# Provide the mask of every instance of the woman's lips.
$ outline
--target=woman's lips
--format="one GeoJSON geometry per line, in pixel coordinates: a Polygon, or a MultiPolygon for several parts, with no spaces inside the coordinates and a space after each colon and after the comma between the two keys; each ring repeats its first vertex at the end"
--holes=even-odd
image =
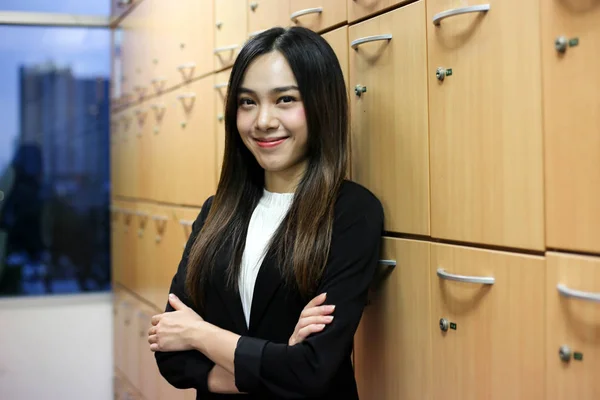
{"type": "Polygon", "coordinates": [[[255,139],[256,142],[259,147],[264,148],[272,148],[277,146],[284,142],[287,138],[288,137],[284,137],[282,138],[262,139],[255,139]]]}

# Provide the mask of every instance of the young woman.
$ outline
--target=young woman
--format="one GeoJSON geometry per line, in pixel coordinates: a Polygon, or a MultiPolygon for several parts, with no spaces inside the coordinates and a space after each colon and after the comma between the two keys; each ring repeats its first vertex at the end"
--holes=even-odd
{"type": "Polygon", "coordinates": [[[362,186],[346,180],[348,129],[347,93],[341,69],[335,54],[325,40],[310,30],[295,27],[289,29],[273,28],[251,39],[240,52],[232,69],[225,108],[225,154],[222,173],[216,194],[205,202],[195,223],[178,270],[173,279],[166,312],[153,317],[148,339],[162,375],[176,388],[196,388],[198,399],[235,398],[272,399],[358,399],[351,360],[353,338],[362,314],[371,280],[377,265],[383,228],[383,209],[378,199],[362,186]]]}

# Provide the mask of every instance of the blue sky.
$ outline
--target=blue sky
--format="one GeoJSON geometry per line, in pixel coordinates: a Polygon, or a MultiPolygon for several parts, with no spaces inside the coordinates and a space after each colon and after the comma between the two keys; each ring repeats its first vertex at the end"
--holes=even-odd
{"type": "MultiPolygon", "coordinates": [[[[110,74],[110,31],[102,29],[64,28],[7,26],[0,26],[0,87],[0,172],[11,159],[12,145],[18,132],[18,69],[21,64],[33,65],[51,60],[59,64],[70,66],[77,76],[100,76],[108,78],[110,74]]],[[[16,11],[49,12],[98,15],[109,15],[110,0],[0,0],[0,11],[16,11]]]]}

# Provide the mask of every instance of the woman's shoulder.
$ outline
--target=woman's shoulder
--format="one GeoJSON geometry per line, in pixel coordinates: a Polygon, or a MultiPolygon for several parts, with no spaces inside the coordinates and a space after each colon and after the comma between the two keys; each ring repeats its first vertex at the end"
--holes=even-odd
{"type": "Polygon", "coordinates": [[[358,217],[365,217],[375,222],[382,222],[384,217],[383,205],[376,195],[367,188],[356,182],[345,179],[339,190],[335,208],[336,220],[340,222],[350,220],[354,220],[358,217]]]}

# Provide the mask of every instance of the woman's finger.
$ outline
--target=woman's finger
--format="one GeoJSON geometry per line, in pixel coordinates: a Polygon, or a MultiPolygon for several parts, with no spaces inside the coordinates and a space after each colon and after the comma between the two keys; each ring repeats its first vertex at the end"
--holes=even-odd
{"type": "Polygon", "coordinates": [[[151,326],[153,327],[149,328],[148,333],[149,336],[154,335],[155,335],[157,331],[157,327],[155,326],[151,326]]]}
{"type": "Polygon", "coordinates": [[[148,337],[148,343],[152,345],[153,344],[158,342],[157,335],[153,334],[148,337]]]}
{"type": "Polygon", "coordinates": [[[320,305],[325,301],[326,297],[326,293],[323,293],[313,298],[304,308],[305,309],[314,307],[320,305]]]}
{"type": "Polygon", "coordinates": [[[319,332],[323,330],[325,326],[325,324],[311,324],[299,330],[297,335],[296,336],[296,343],[298,343],[302,341],[312,334],[319,332]]]}
{"type": "Polygon", "coordinates": [[[298,323],[297,328],[301,329],[307,326],[315,324],[328,324],[332,322],[333,318],[333,316],[310,316],[312,317],[301,318],[298,323]]]}
{"type": "Polygon", "coordinates": [[[304,318],[313,316],[330,314],[335,310],[335,306],[333,305],[324,305],[326,306],[311,307],[313,308],[304,309],[301,313],[300,318],[304,318]]]}

